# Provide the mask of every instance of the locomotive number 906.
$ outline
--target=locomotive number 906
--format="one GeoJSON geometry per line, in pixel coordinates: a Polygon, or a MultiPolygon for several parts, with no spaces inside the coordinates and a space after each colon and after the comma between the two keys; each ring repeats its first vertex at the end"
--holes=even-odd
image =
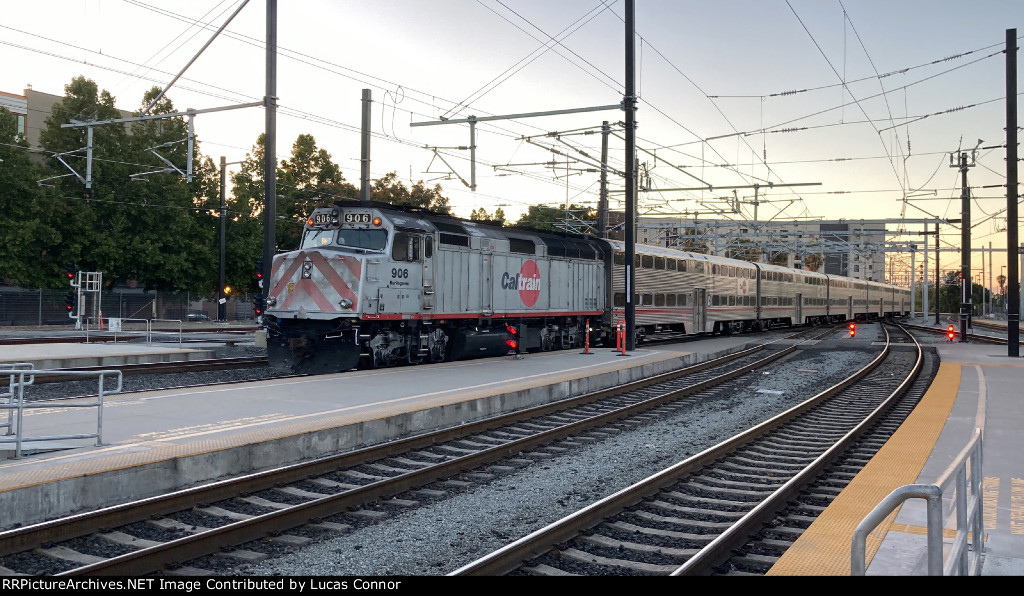
{"type": "Polygon", "coordinates": [[[370,223],[370,215],[367,213],[346,213],[344,216],[344,221],[347,223],[370,223]]]}

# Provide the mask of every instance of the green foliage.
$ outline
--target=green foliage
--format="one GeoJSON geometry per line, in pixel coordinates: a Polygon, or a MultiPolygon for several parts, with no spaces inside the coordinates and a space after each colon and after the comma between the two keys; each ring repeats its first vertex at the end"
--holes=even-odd
{"type": "MultiPolygon", "coordinates": [[[[65,263],[74,261],[80,270],[101,272],[107,287],[134,280],[146,289],[181,290],[216,295],[219,278],[221,173],[218,165],[195,144],[192,182],[162,160],[166,160],[182,171],[186,170],[188,122],[182,116],[94,126],[91,189],[69,169],[84,177],[86,170],[87,127],[62,127],[74,121],[102,121],[126,117],[115,106],[115,98],[86,77],[75,77],[65,88],[65,97],[54,106],[39,136],[43,152],[32,154],[23,136],[16,134],[16,121],[10,112],[0,108],[0,271],[0,281],[25,287],[66,288],[65,263]],[[50,178],[47,187],[36,183],[50,178]],[[54,157],[59,153],[67,166],[54,157]]],[[[316,207],[359,196],[358,188],[344,179],[340,168],[310,134],[301,134],[294,142],[290,156],[276,167],[275,239],[277,252],[297,248],[305,219],[316,207]]],[[[225,254],[226,283],[240,291],[257,292],[252,273],[256,259],[262,257],[265,207],[264,164],[264,135],[260,135],[252,150],[226,183],[225,254]]],[[[372,200],[448,213],[449,207],[439,184],[429,188],[421,181],[407,189],[394,172],[372,182],[372,200]]],[[[149,116],[176,112],[171,97],[165,96],[149,112],[149,116]]],[[[155,86],[143,95],[137,115],[157,97],[161,90],[155,86]]]]}
{"type": "Polygon", "coordinates": [[[57,247],[61,244],[62,236],[53,224],[55,207],[55,193],[39,186],[36,181],[44,178],[43,170],[28,150],[28,143],[22,135],[18,135],[14,116],[6,108],[0,108],[0,214],[0,279],[20,282],[31,287],[55,287],[64,264],[58,265],[57,247]]]}
{"type": "Polygon", "coordinates": [[[443,214],[450,214],[450,209],[447,198],[442,195],[442,189],[439,184],[431,188],[427,188],[422,180],[417,182],[411,189],[407,189],[403,183],[399,180],[396,172],[392,171],[371,183],[370,200],[401,206],[406,206],[424,209],[443,214]]]}
{"type": "Polygon", "coordinates": [[[493,215],[488,214],[485,208],[481,207],[481,208],[472,210],[469,220],[485,222],[495,225],[502,226],[506,225],[506,217],[504,212],[499,206],[493,215]]]}
{"type": "Polygon", "coordinates": [[[571,203],[567,208],[556,208],[538,205],[529,206],[527,213],[523,214],[515,224],[517,226],[526,227],[543,230],[564,231],[558,224],[566,221],[566,212],[581,218],[591,218],[596,217],[589,208],[571,203]]]}

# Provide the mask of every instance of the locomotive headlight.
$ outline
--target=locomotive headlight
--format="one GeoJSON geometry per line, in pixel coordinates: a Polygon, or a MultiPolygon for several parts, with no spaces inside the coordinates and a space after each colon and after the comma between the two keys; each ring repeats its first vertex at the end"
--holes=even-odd
{"type": "Polygon", "coordinates": [[[266,298],[266,303],[267,307],[276,305],[276,297],[271,296],[266,298]]]}
{"type": "Polygon", "coordinates": [[[342,308],[347,309],[351,307],[352,306],[352,302],[350,299],[346,298],[342,298],[339,302],[339,306],[342,308]]]}
{"type": "Polygon", "coordinates": [[[311,277],[312,263],[309,261],[305,261],[302,266],[302,279],[308,279],[311,277]]]}

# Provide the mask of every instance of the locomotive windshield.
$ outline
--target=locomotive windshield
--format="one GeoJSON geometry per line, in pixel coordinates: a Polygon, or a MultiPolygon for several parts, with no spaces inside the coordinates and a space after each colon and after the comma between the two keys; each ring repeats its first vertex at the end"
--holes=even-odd
{"type": "Polygon", "coordinates": [[[382,229],[343,229],[337,230],[307,229],[304,234],[301,248],[315,248],[333,245],[343,247],[374,251],[381,251],[385,248],[387,241],[387,231],[382,229]]]}

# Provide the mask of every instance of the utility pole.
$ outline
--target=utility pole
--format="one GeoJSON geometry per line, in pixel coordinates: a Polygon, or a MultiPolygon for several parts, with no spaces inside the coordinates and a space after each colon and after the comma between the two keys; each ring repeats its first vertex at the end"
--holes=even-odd
{"type": "Polygon", "coordinates": [[[370,200],[370,140],[371,106],[372,102],[371,95],[371,89],[362,89],[362,119],[361,142],[361,172],[360,201],[367,202],[370,200]]]}
{"type": "Polygon", "coordinates": [[[940,258],[939,225],[937,221],[935,225],[936,249],[935,248],[936,255],[935,288],[936,286],[935,321],[935,325],[940,326],[941,296],[940,271],[940,258]]]}
{"type": "Polygon", "coordinates": [[[276,112],[277,102],[276,89],[277,17],[277,0],[267,0],[266,29],[266,93],[264,100],[266,105],[265,136],[264,184],[265,188],[263,263],[263,279],[265,286],[260,290],[261,300],[269,294],[271,281],[273,259],[276,249],[276,112]]]}
{"type": "Polygon", "coordinates": [[[971,299],[973,280],[971,273],[971,240],[970,207],[970,190],[968,186],[967,176],[968,168],[975,166],[974,153],[972,151],[972,163],[968,164],[966,151],[959,154],[959,164],[953,165],[954,156],[950,155],[951,167],[958,167],[961,174],[962,191],[961,196],[961,292],[962,298],[960,308],[960,342],[968,342],[967,337],[972,307],[971,299]]]}
{"type": "Polygon", "coordinates": [[[600,193],[598,211],[598,234],[600,238],[608,238],[608,198],[607,175],[608,168],[607,164],[608,152],[608,144],[610,132],[609,121],[603,121],[602,126],[601,172],[600,179],[600,193]]]}
{"type": "Polygon", "coordinates": [[[626,350],[632,352],[635,348],[635,306],[634,302],[635,270],[636,194],[635,115],[635,33],[634,26],[635,0],[626,0],[625,11],[625,34],[626,38],[625,51],[626,64],[625,81],[625,94],[623,100],[626,124],[625,129],[625,162],[626,166],[625,189],[625,281],[625,310],[626,350]]]}
{"type": "Polygon", "coordinates": [[[1007,306],[1008,344],[1008,357],[1019,357],[1019,329],[1021,292],[1018,283],[1019,276],[1018,263],[1018,162],[1017,139],[1017,58],[1016,29],[1006,29],[1006,124],[1007,210],[1007,238],[1008,284],[1009,292],[1007,306]]]}
{"type": "MultiPolygon", "coordinates": [[[[927,222],[924,225],[925,230],[921,233],[924,238],[924,255],[921,279],[922,299],[922,317],[927,318],[929,314],[929,291],[928,284],[929,276],[928,263],[929,265],[928,246],[929,246],[928,239],[927,222]]],[[[915,283],[917,281],[915,276],[915,283]]],[[[936,303],[937,305],[937,296],[936,303]]]]}
{"type": "Polygon", "coordinates": [[[220,225],[219,270],[218,303],[218,321],[222,322],[226,321],[226,302],[228,295],[226,288],[226,211],[226,166],[245,163],[241,161],[226,162],[226,156],[220,156],[220,209],[219,213],[220,225]]]}

